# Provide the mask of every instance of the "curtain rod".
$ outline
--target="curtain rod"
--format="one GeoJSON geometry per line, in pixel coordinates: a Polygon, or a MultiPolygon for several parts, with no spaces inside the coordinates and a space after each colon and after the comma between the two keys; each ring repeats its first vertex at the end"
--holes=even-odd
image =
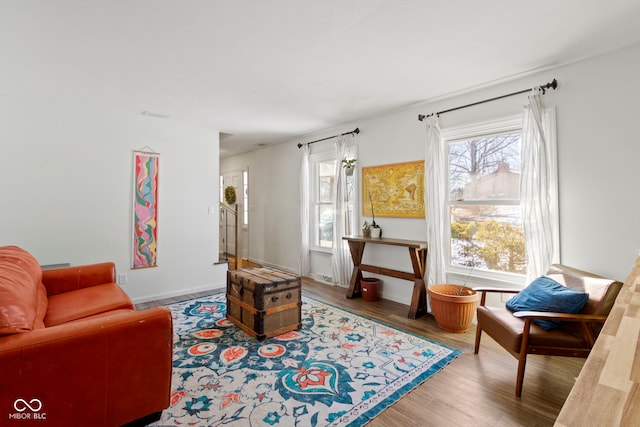
{"type": "MultiPolygon", "coordinates": [[[[418,121],[423,121],[425,118],[435,114],[438,116],[445,113],[469,107],[496,100],[528,92],[532,90],[531,88],[519,91],[496,97],[476,102],[453,108],[441,111],[427,115],[419,114],[418,117],[418,121]]],[[[557,79],[552,79],[554,80],[538,87],[543,90],[542,91],[544,95],[547,89],[556,89],[558,84],[557,79]]]]}
{"type": "Polygon", "coordinates": [[[360,131],[358,127],[352,131],[332,136],[317,140],[306,143],[299,143],[297,144],[298,148],[300,148],[304,145],[306,144],[307,145],[326,140],[334,138],[351,134],[359,134],[360,131]]]}

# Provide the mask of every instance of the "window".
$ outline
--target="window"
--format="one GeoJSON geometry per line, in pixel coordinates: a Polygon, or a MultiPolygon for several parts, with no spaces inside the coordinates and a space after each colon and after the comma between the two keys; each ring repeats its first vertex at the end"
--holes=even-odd
{"type": "Polygon", "coordinates": [[[243,227],[247,227],[249,223],[249,197],[248,178],[249,180],[248,173],[248,169],[242,170],[242,176],[243,196],[242,201],[243,205],[242,207],[243,211],[242,220],[243,227]]]}
{"type": "Polygon", "coordinates": [[[316,220],[315,235],[312,241],[315,246],[323,248],[332,248],[333,244],[333,226],[334,206],[333,201],[335,188],[334,181],[336,162],[335,158],[318,162],[315,166],[316,178],[314,181],[316,186],[315,191],[316,198],[315,201],[315,214],[316,220]]]}
{"type": "Polygon", "coordinates": [[[470,275],[499,278],[514,282],[513,277],[526,274],[527,259],[520,204],[521,147],[522,120],[519,116],[499,121],[450,130],[443,130],[443,136],[448,146],[448,201],[450,238],[449,243],[449,272],[470,275]]]}
{"type": "Polygon", "coordinates": [[[524,274],[526,270],[526,261],[523,230],[519,204],[520,168],[520,132],[514,131],[508,133],[455,141],[449,144],[449,205],[451,232],[450,259],[452,265],[475,267],[483,269],[524,274]]]}
{"type": "Polygon", "coordinates": [[[224,203],[224,179],[223,175],[220,175],[219,180],[219,201],[221,204],[224,203]]]}
{"type": "MultiPolygon", "coordinates": [[[[335,211],[334,199],[336,190],[335,183],[336,168],[341,166],[333,153],[311,155],[311,219],[311,236],[310,241],[312,249],[323,251],[330,251],[333,247],[333,242],[335,211]]],[[[355,197],[355,174],[346,177],[347,191],[345,198],[347,210],[345,229],[348,230],[355,219],[355,211],[354,207],[355,197]]]]}

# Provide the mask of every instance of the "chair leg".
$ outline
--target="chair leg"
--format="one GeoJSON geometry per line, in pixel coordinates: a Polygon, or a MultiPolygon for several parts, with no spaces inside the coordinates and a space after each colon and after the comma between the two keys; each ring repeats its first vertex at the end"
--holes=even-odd
{"type": "Polygon", "coordinates": [[[518,366],[516,389],[515,393],[517,397],[521,397],[523,385],[524,375],[526,363],[527,355],[526,351],[522,354],[520,354],[518,366]]]}
{"type": "Polygon", "coordinates": [[[479,350],[480,343],[482,330],[478,324],[476,330],[476,335],[474,349],[474,354],[478,354],[479,350]]]}
{"type": "Polygon", "coordinates": [[[524,323],[523,334],[521,343],[521,347],[518,360],[519,361],[518,366],[516,389],[515,393],[517,397],[521,397],[522,390],[525,370],[526,362],[528,351],[528,346],[530,326],[532,321],[530,318],[526,318],[524,323]]]}

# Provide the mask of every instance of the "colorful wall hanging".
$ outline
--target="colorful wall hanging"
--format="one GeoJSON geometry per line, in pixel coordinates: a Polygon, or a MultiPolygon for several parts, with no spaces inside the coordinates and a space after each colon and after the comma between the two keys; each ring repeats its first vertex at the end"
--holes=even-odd
{"type": "Polygon", "coordinates": [[[425,218],[424,189],[424,161],[409,162],[367,167],[362,167],[362,216],[372,216],[372,207],[376,217],[425,218]]]}
{"type": "Polygon", "coordinates": [[[132,269],[140,268],[155,267],[157,263],[158,199],[158,176],[159,154],[134,150],[134,180],[133,203],[133,244],[132,269]]]}

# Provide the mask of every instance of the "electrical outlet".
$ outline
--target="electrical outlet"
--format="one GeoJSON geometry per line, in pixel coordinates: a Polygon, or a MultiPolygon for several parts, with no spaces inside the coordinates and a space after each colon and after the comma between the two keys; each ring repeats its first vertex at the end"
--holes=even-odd
{"type": "Polygon", "coordinates": [[[127,274],[125,273],[121,273],[119,274],[118,275],[118,284],[122,285],[127,284],[127,274]]]}

